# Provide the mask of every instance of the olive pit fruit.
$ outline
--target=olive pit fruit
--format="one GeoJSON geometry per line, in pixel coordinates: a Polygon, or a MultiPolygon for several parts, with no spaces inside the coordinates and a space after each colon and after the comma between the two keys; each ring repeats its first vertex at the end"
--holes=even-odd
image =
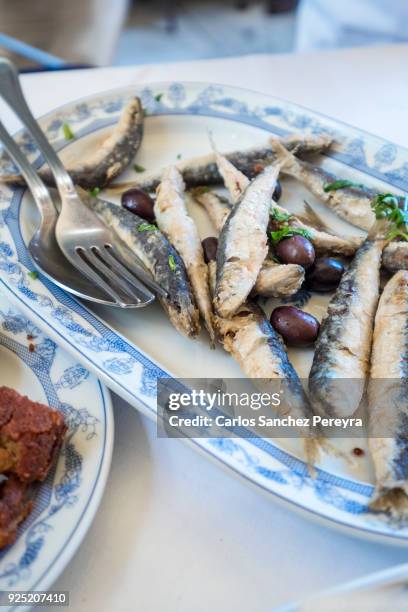
{"type": "Polygon", "coordinates": [[[295,235],[279,241],[275,248],[276,255],[280,262],[286,264],[296,264],[300,265],[306,269],[312,266],[315,260],[315,251],[311,241],[301,235],[295,235]]]}
{"type": "Polygon", "coordinates": [[[309,289],[319,292],[327,292],[335,290],[338,286],[344,272],[344,266],[342,262],[334,258],[328,257],[322,257],[316,259],[313,266],[309,268],[306,274],[306,284],[309,289]]]}
{"type": "Polygon", "coordinates": [[[317,319],[312,315],[294,306],[279,306],[272,311],[270,321],[273,328],[280,334],[287,345],[295,347],[304,347],[312,345],[317,338],[320,325],[317,319]]]}
{"type": "Polygon", "coordinates": [[[155,218],[154,211],[154,201],[148,193],[141,189],[137,188],[133,188],[124,192],[121,197],[121,201],[122,207],[131,212],[150,222],[153,222],[155,218]]]}

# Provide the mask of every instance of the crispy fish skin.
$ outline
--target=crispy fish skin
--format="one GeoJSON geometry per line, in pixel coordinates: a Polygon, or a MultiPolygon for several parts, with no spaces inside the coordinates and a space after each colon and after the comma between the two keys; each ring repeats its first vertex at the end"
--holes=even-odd
{"type": "Polygon", "coordinates": [[[346,187],[328,192],[324,190],[325,185],[335,182],[337,178],[332,174],[321,167],[313,165],[306,161],[299,160],[276,140],[273,140],[272,146],[279,159],[286,160],[282,167],[282,173],[293,177],[303,184],[318,198],[340,217],[359,228],[369,231],[375,221],[375,216],[370,203],[377,192],[363,187],[346,187]]]}
{"type": "Polygon", "coordinates": [[[213,316],[208,277],[208,269],[204,259],[202,244],[194,221],[188,214],[185,203],[185,188],[181,173],[172,165],[165,172],[161,183],[157,191],[157,196],[154,207],[154,212],[158,226],[177,250],[184,262],[200,313],[203,318],[213,344],[215,339],[212,320],[213,316]]]}
{"type": "MultiPolygon", "coordinates": [[[[184,264],[179,254],[162,233],[158,230],[139,231],[140,226],[146,226],[146,221],[116,205],[98,198],[92,198],[88,196],[88,204],[98,215],[105,224],[110,227],[135,255],[152,275],[161,287],[167,291],[169,297],[160,299],[162,305],[174,327],[180,332],[190,338],[195,338],[200,330],[199,317],[184,264]],[[170,267],[170,259],[175,263],[174,271],[170,267]]],[[[81,192],[81,199],[85,201],[85,196],[81,192]]]]}
{"type": "MultiPolygon", "coordinates": [[[[265,259],[259,272],[253,292],[253,293],[267,297],[281,297],[294,294],[300,287],[304,279],[304,269],[300,266],[292,265],[284,266],[277,264],[271,260],[265,259]]],[[[233,205],[237,204],[245,191],[249,186],[250,180],[239,170],[224,156],[215,151],[217,165],[224,182],[225,186],[228,190],[232,199],[233,205]]],[[[213,202],[213,208],[217,208],[213,202]]]]}
{"type": "Polygon", "coordinates": [[[266,259],[263,264],[256,281],[253,291],[254,295],[259,295],[265,297],[274,297],[278,298],[293,295],[298,291],[304,282],[305,272],[302,266],[294,264],[279,264],[271,260],[266,259]]]}
{"type": "Polygon", "coordinates": [[[407,332],[408,328],[408,271],[399,271],[390,280],[385,287],[379,303],[375,319],[371,365],[371,376],[368,387],[369,446],[374,465],[376,478],[376,489],[372,505],[377,509],[393,513],[403,508],[406,514],[408,510],[408,352],[407,332]]]}
{"type": "Polygon", "coordinates": [[[374,318],[379,296],[379,272],[384,242],[379,240],[366,240],[357,252],[352,262],[342,278],[339,287],[329,304],[327,314],[323,320],[315,347],[315,352],[309,379],[309,395],[315,413],[325,416],[347,417],[353,415],[359,405],[365,389],[366,379],[368,374],[374,318]],[[339,379],[347,379],[347,384],[336,381],[339,379]]]}
{"type": "MultiPolygon", "coordinates": [[[[75,184],[87,190],[105,187],[118,176],[130,165],[141,145],[144,127],[144,114],[140,99],[135,96],[126,104],[118,121],[112,132],[87,160],[79,160],[73,165],[65,167],[75,184]]],[[[16,175],[0,175],[0,181],[15,184],[25,184],[24,178],[20,174],[16,175]]],[[[46,166],[37,172],[45,183],[51,186],[55,185],[52,174],[46,166]]]]}
{"type": "Polygon", "coordinates": [[[275,188],[280,168],[278,164],[269,166],[251,182],[227,219],[221,231],[217,255],[217,280],[214,301],[215,309],[220,316],[231,317],[245,301],[255,284],[263,263],[268,252],[267,231],[271,198],[275,188]]]}
{"type": "MultiPolygon", "coordinates": [[[[271,260],[265,259],[257,278],[253,293],[265,297],[285,297],[296,293],[304,281],[305,273],[303,267],[293,264],[277,264],[271,260]]],[[[224,198],[213,192],[207,192],[203,193],[195,192],[195,200],[205,208],[217,232],[220,232],[225,221],[232,209],[231,204],[224,198]]]]}
{"type": "MultiPolygon", "coordinates": [[[[270,381],[278,379],[282,381],[280,389],[285,395],[284,411],[282,405],[280,415],[285,416],[289,414],[295,417],[311,417],[311,410],[300,380],[288,357],[285,346],[281,338],[272,327],[262,310],[254,303],[247,301],[239,307],[235,315],[225,318],[215,314],[214,318],[217,335],[224,348],[237,361],[245,375],[254,381],[258,380],[262,389],[266,391],[265,385],[270,381]]],[[[210,262],[210,276],[214,287],[216,272],[216,262],[210,262]]]]}
{"type": "Polygon", "coordinates": [[[387,270],[391,272],[395,272],[399,270],[408,270],[408,242],[402,241],[395,241],[389,243],[385,248],[383,254],[382,264],[387,270]]]}
{"type": "MultiPolygon", "coordinates": [[[[184,161],[176,166],[183,176],[184,182],[188,188],[206,185],[217,185],[222,184],[222,178],[216,163],[215,154],[210,154],[184,161]]],[[[267,145],[242,151],[236,151],[225,154],[229,161],[249,178],[253,178],[258,174],[259,170],[271,164],[276,160],[276,156],[271,147],[267,145]]],[[[318,153],[332,146],[333,140],[329,135],[323,134],[315,136],[311,135],[294,135],[281,138],[282,145],[300,156],[318,153]]],[[[162,179],[162,170],[143,177],[143,180],[136,181],[137,186],[147,191],[155,191],[162,179]]]]}

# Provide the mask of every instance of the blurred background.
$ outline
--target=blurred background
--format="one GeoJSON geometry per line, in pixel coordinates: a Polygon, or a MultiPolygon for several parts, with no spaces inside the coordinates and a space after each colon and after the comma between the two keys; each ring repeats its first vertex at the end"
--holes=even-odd
{"type": "Polygon", "coordinates": [[[168,0],[0,0],[0,52],[13,57],[20,67],[25,69],[40,65],[47,68],[58,68],[64,62],[70,65],[122,65],[189,60],[259,53],[303,52],[342,47],[385,44],[407,40],[408,0],[168,0]],[[36,53],[36,49],[44,51],[49,55],[36,53]]]}

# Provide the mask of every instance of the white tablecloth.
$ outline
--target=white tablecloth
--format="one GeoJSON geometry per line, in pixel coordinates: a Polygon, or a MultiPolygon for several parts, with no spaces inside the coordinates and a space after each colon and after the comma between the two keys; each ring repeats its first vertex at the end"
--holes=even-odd
{"type": "MultiPolygon", "coordinates": [[[[267,611],[284,602],[407,560],[406,550],[365,542],[319,526],[305,518],[279,506],[273,498],[264,496],[197,454],[178,440],[156,440],[155,426],[119,399],[115,398],[115,446],[111,473],[99,511],[79,551],[55,585],[55,589],[70,590],[71,611],[131,610],[150,611],[267,611]]],[[[259,56],[168,65],[143,66],[24,76],[23,85],[35,114],[42,114],[61,104],[87,94],[133,83],[166,80],[204,80],[246,87],[286,98],[383,136],[403,145],[408,145],[408,91],[407,68],[408,46],[392,47],[301,56],[259,56]]],[[[0,115],[11,130],[19,125],[10,113],[0,106],[0,115]]]]}

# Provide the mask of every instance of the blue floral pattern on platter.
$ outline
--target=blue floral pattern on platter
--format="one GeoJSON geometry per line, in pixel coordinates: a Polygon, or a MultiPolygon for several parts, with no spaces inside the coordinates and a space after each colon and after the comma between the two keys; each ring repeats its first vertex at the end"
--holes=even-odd
{"type": "MultiPolygon", "coordinates": [[[[64,148],[62,123],[69,122],[78,139],[114,123],[127,99],[136,93],[140,95],[148,116],[178,115],[212,117],[261,129],[268,133],[284,135],[301,130],[308,133],[331,133],[337,142],[328,154],[333,160],[369,177],[387,184],[390,190],[408,190],[408,151],[402,148],[291,103],[254,93],[218,85],[166,83],[104,94],[66,106],[43,119],[43,127],[56,149],[64,148]]],[[[156,382],[158,378],[171,376],[160,365],[106,325],[79,302],[42,278],[34,280],[27,274],[33,268],[21,234],[19,215],[24,189],[0,186],[0,291],[5,291],[15,303],[56,341],[71,351],[82,364],[94,372],[116,391],[152,418],[156,416],[156,382]]],[[[255,484],[297,506],[338,524],[375,535],[408,541],[408,528],[372,514],[367,505],[373,490],[370,484],[339,476],[327,470],[318,470],[316,478],[311,478],[303,461],[271,441],[255,438],[254,439],[194,440],[194,444],[255,484]]],[[[42,161],[28,137],[22,132],[19,137],[34,164],[39,165],[42,161]]],[[[70,386],[76,377],[84,374],[70,372],[57,384],[70,386]]],[[[301,292],[290,301],[303,306],[309,298],[307,292],[301,292]]],[[[0,159],[0,175],[9,170],[10,163],[4,154],[0,159]]]]}
{"type": "MultiPolygon", "coordinates": [[[[107,426],[111,427],[111,407],[101,386],[82,365],[74,362],[51,340],[45,336],[39,327],[8,302],[4,296],[0,294],[0,344],[2,367],[6,367],[9,357],[20,361],[16,380],[31,395],[34,379],[42,393],[40,400],[61,411],[64,415],[68,430],[56,465],[43,483],[35,485],[32,511],[26,520],[20,525],[16,542],[0,552],[0,589],[33,589],[38,585],[49,585],[48,576],[52,574],[55,580],[58,569],[57,559],[68,543],[74,540],[78,528],[83,520],[89,522],[92,517],[87,509],[96,491],[103,487],[110,461],[111,437],[107,437],[107,426]]],[[[9,376],[16,372],[15,362],[11,362],[9,376]]],[[[12,384],[0,374],[0,384],[12,384]]]]}

